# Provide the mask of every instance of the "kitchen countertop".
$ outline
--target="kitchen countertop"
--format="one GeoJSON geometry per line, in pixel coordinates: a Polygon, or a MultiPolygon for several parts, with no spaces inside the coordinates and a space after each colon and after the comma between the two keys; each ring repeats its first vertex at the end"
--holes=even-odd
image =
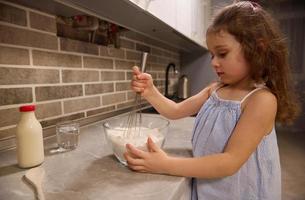
{"type": "MultiPolygon", "coordinates": [[[[107,145],[103,134],[102,121],[94,124],[81,128],[80,143],[78,148],[72,151],[56,154],[51,154],[50,150],[56,148],[55,137],[48,139],[45,143],[45,162],[41,165],[45,171],[45,176],[43,182],[43,189],[46,200],[57,199],[70,200],[68,199],[79,200],[88,199],[93,200],[98,199],[109,200],[123,199],[125,200],[134,199],[149,200],[167,200],[190,199],[190,178],[133,172],[118,162],[107,145]]],[[[18,168],[15,154],[15,150],[5,151],[0,153],[0,199],[11,200],[23,200],[34,199],[34,194],[32,189],[23,181],[23,177],[27,169],[22,169],[18,168]]],[[[191,156],[191,133],[194,121],[194,117],[189,117],[183,119],[175,120],[171,120],[171,122],[164,148],[169,154],[179,156],[191,156]]]]}

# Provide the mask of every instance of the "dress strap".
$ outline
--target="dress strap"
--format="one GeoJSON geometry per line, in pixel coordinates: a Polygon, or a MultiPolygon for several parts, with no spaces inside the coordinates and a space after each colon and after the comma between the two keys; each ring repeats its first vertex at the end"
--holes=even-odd
{"type": "Polygon", "coordinates": [[[214,91],[214,93],[219,89],[225,85],[222,83],[220,83],[216,86],[218,87],[214,87],[216,88],[211,92],[213,93],[214,91]]]}
{"type": "Polygon", "coordinates": [[[247,98],[255,92],[261,89],[267,88],[264,86],[260,87],[258,87],[250,92],[242,99],[240,103],[242,104],[247,98]]]}

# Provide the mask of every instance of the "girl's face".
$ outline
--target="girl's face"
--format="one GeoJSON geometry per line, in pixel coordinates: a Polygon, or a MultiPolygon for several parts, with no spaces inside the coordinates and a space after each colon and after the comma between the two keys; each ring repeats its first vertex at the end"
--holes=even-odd
{"type": "Polygon", "coordinates": [[[221,31],[217,33],[207,33],[207,45],[209,50],[211,54],[211,63],[217,74],[222,82],[226,84],[232,84],[237,83],[243,80],[248,78],[249,74],[249,65],[244,57],[242,49],[240,43],[232,35],[225,31],[221,31]]]}

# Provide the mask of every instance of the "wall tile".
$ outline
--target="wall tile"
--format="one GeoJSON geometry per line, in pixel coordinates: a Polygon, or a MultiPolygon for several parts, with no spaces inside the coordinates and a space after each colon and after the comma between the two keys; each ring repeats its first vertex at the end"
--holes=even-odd
{"type": "Polygon", "coordinates": [[[132,41],[127,40],[123,39],[121,39],[120,42],[122,48],[131,49],[135,49],[135,43],[132,41]]]}
{"type": "Polygon", "coordinates": [[[85,95],[101,94],[103,93],[114,92],[114,84],[112,83],[100,83],[98,84],[86,84],[85,87],[85,95]]]}
{"type": "Polygon", "coordinates": [[[59,71],[57,70],[41,69],[18,68],[14,68],[0,67],[0,84],[2,85],[25,84],[39,84],[39,83],[43,84],[50,83],[59,83],[59,71]]]}
{"type": "Polygon", "coordinates": [[[150,74],[153,80],[157,79],[157,72],[148,71],[147,73],[150,74]]]}
{"type": "Polygon", "coordinates": [[[27,22],[26,21],[26,13],[24,10],[8,5],[1,3],[0,4],[0,21],[2,21],[18,25],[25,26],[26,26],[27,22]]]}
{"type": "Polygon", "coordinates": [[[135,97],[136,93],[133,91],[131,91],[127,93],[127,100],[131,100],[135,99],[135,97]]]}
{"type": "Polygon", "coordinates": [[[36,110],[35,112],[37,119],[42,119],[51,117],[61,115],[62,113],[61,107],[61,103],[59,102],[54,102],[50,103],[40,104],[36,105],[36,110]]]}
{"type": "Polygon", "coordinates": [[[81,82],[90,82],[99,81],[99,73],[96,71],[77,70],[63,70],[62,73],[62,79],[64,83],[81,82]]]}
{"type": "Polygon", "coordinates": [[[90,68],[105,69],[113,69],[113,60],[111,59],[99,58],[91,57],[87,57],[87,56],[83,58],[84,63],[84,67],[86,68],[90,68]]]}
{"type": "Polygon", "coordinates": [[[135,62],[131,61],[125,61],[115,60],[115,69],[121,69],[128,70],[132,70],[132,67],[135,66],[135,62]]]}
{"type": "Polygon", "coordinates": [[[19,109],[17,108],[10,108],[8,109],[4,109],[0,110],[0,127],[9,126],[9,125],[13,125],[17,124],[18,120],[19,122],[20,116],[19,109]]]}
{"type": "Polygon", "coordinates": [[[115,106],[109,106],[101,108],[88,111],[87,112],[87,116],[90,116],[100,114],[111,111],[115,110],[115,106]]]}
{"type": "Polygon", "coordinates": [[[131,81],[133,78],[133,72],[126,72],[126,80],[127,80],[131,81]]]}
{"type": "Polygon", "coordinates": [[[151,51],[152,55],[156,55],[161,56],[163,55],[163,51],[159,49],[155,48],[152,48],[151,51]]]}
{"type": "Polygon", "coordinates": [[[99,107],[101,105],[100,102],[100,97],[91,97],[89,98],[79,99],[64,101],[64,111],[65,113],[69,113],[78,111],[92,108],[97,107],[99,107]]]}
{"type": "Polygon", "coordinates": [[[136,50],[144,52],[146,52],[150,53],[151,52],[151,48],[149,46],[137,43],[136,44],[136,50]]]}
{"type": "Polygon", "coordinates": [[[109,71],[102,71],[101,74],[101,80],[104,81],[110,81],[121,80],[125,80],[125,72],[109,71]]]}
{"type": "Polygon", "coordinates": [[[0,142],[0,151],[10,149],[16,146],[16,143],[15,138],[9,138],[9,139],[1,141],[0,142]]]}
{"type": "Polygon", "coordinates": [[[14,128],[11,128],[0,130],[0,141],[3,140],[11,138],[15,138],[16,130],[15,126],[14,128]]]}
{"type": "Polygon", "coordinates": [[[43,51],[33,50],[32,55],[33,53],[33,63],[34,65],[45,66],[67,67],[76,68],[81,68],[81,57],[79,56],[68,54],[56,53],[43,51]]]}
{"type": "Polygon", "coordinates": [[[130,102],[122,103],[117,105],[117,107],[118,109],[130,107],[134,107],[136,105],[134,101],[132,101],[130,102]]]}
{"type": "Polygon", "coordinates": [[[161,57],[157,57],[156,63],[157,61],[157,63],[166,65],[172,60],[170,60],[167,58],[161,57]]]}
{"type": "Polygon", "coordinates": [[[44,31],[55,33],[57,32],[56,25],[56,23],[55,18],[50,17],[43,15],[37,14],[39,13],[30,12],[30,27],[33,28],[38,29],[44,31]]]}
{"type": "Polygon", "coordinates": [[[126,58],[132,60],[139,60],[140,62],[141,58],[141,53],[140,52],[130,51],[127,50],[126,53],[126,58]]]}
{"type": "Polygon", "coordinates": [[[102,101],[103,105],[107,105],[112,104],[123,102],[126,100],[125,93],[114,93],[116,94],[111,94],[105,95],[102,97],[102,101]]]}
{"type": "Polygon", "coordinates": [[[170,53],[167,51],[163,51],[163,56],[166,57],[171,58],[172,57],[173,58],[171,53],[170,53]]]}
{"type": "Polygon", "coordinates": [[[128,82],[118,82],[114,85],[116,85],[116,91],[122,91],[131,90],[131,85],[130,81],[128,82]]]}
{"type": "Polygon", "coordinates": [[[85,117],[85,115],[82,111],[81,113],[73,114],[68,116],[64,116],[53,119],[45,120],[41,121],[41,124],[43,128],[46,127],[55,125],[60,122],[73,120],[77,120],[81,119],[85,117]]]}
{"type": "Polygon", "coordinates": [[[157,63],[158,59],[157,60],[157,56],[153,55],[150,54],[147,59],[147,62],[150,63],[157,63]]]}
{"type": "Polygon", "coordinates": [[[150,66],[150,70],[153,71],[164,71],[165,72],[167,65],[157,64],[151,64],[150,66]]]}
{"type": "Polygon", "coordinates": [[[120,49],[118,49],[110,47],[100,46],[100,55],[103,56],[118,58],[125,58],[125,55],[124,50],[120,49]]]}
{"type": "Polygon", "coordinates": [[[38,32],[19,28],[4,26],[5,25],[0,25],[0,43],[5,43],[19,45],[30,47],[44,48],[47,49],[57,49],[58,47],[57,40],[56,36],[51,35],[38,32]]]}
{"type": "Polygon", "coordinates": [[[32,88],[0,88],[0,106],[6,105],[17,104],[25,103],[29,103],[33,101],[32,92],[32,88]]]}
{"type": "Polygon", "coordinates": [[[74,40],[66,38],[60,38],[60,46],[61,50],[66,51],[82,53],[98,55],[98,45],[90,43],[74,40]]]}
{"type": "Polygon", "coordinates": [[[82,86],[83,85],[70,85],[68,86],[45,86],[37,87],[35,88],[36,100],[39,101],[51,100],[58,99],[76,97],[81,96],[83,95],[82,86]]]}
{"type": "Polygon", "coordinates": [[[158,79],[165,79],[165,72],[158,72],[157,75],[158,73],[157,78],[158,79]]]}
{"type": "Polygon", "coordinates": [[[16,48],[0,46],[0,64],[7,64],[24,65],[28,65],[30,64],[29,57],[29,51],[26,49],[16,48]]]}
{"type": "Polygon", "coordinates": [[[160,86],[164,86],[165,85],[165,81],[163,80],[155,80],[153,81],[155,86],[159,87],[160,86]]]}

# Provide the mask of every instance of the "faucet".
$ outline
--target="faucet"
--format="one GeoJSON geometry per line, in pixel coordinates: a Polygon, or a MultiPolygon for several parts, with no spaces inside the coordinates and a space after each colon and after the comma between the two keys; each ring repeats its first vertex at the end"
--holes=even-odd
{"type": "Polygon", "coordinates": [[[175,64],[173,63],[169,63],[166,69],[166,73],[165,86],[165,97],[168,97],[169,98],[173,96],[169,96],[168,91],[169,77],[169,71],[171,67],[173,67],[174,73],[178,73],[178,72],[175,68],[175,64]]]}

